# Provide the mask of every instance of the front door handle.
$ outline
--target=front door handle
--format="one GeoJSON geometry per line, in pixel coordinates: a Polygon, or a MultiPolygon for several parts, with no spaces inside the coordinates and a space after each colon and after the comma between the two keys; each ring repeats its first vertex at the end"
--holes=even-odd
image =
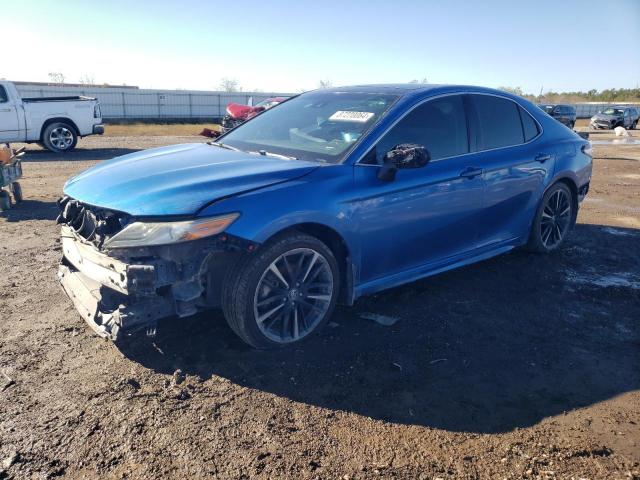
{"type": "Polygon", "coordinates": [[[543,163],[551,159],[551,156],[552,155],[540,153],[542,154],[538,154],[535,158],[535,160],[541,163],[543,163]]]}
{"type": "Polygon", "coordinates": [[[461,172],[459,176],[463,178],[467,178],[471,179],[483,174],[483,169],[475,167],[467,167],[461,172]]]}
{"type": "Polygon", "coordinates": [[[0,112],[10,112],[13,110],[10,108],[6,108],[4,109],[0,109],[0,112]]]}

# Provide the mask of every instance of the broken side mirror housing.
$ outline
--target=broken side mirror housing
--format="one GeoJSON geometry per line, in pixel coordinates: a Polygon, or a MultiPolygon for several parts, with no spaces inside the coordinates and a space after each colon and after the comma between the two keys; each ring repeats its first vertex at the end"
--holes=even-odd
{"type": "Polygon", "coordinates": [[[379,179],[385,181],[394,181],[398,169],[419,168],[424,167],[430,160],[430,155],[428,151],[424,146],[416,144],[398,144],[386,153],[384,157],[384,162],[378,174],[379,179]]]}

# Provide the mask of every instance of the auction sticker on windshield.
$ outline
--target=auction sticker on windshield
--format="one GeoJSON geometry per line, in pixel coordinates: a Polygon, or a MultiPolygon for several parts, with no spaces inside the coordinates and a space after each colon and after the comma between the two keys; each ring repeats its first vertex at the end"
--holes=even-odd
{"type": "Polygon", "coordinates": [[[347,111],[338,111],[329,117],[329,121],[344,121],[353,122],[364,123],[371,119],[375,114],[371,112],[347,111]]]}

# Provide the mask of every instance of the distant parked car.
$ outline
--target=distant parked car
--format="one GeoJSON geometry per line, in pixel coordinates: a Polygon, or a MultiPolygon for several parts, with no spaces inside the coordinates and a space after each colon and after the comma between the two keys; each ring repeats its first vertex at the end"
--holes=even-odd
{"type": "Polygon", "coordinates": [[[100,105],[97,99],[83,96],[69,96],[22,98],[13,83],[8,81],[0,81],[0,143],[20,142],[33,143],[38,143],[49,150],[58,153],[72,150],[76,146],[78,138],[94,134],[103,134],[104,130],[100,105]]]}
{"type": "Polygon", "coordinates": [[[576,108],[570,105],[558,104],[540,104],[539,107],[548,114],[554,118],[568,127],[572,129],[574,128],[576,120],[576,108]]]}
{"type": "Polygon", "coordinates": [[[129,154],[100,164],[68,181],[60,202],[63,258],[59,271],[60,282],[84,318],[99,335],[116,340],[139,329],[154,331],[158,318],[190,316],[201,310],[221,307],[232,330],[251,346],[266,348],[296,343],[326,324],[337,302],[351,305],[359,297],[492,257],[520,246],[539,252],[557,251],[575,223],[579,205],[589,189],[592,168],[591,145],[522,98],[495,90],[466,86],[430,86],[410,84],[345,87],[306,92],[247,121],[214,142],[177,145],[129,154]]]}
{"type": "Polygon", "coordinates": [[[288,97],[272,97],[264,100],[254,106],[231,103],[226,108],[227,115],[222,118],[222,133],[225,133],[246,121],[259,113],[285,101],[288,97]]]}
{"type": "Polygon", "coordinates": [[[612,129],[620,126],[629,129],[635,129],[638,123],[639,113],[637,108],[618,106],[612,106],[606,108],[592,117],[590,122],[590,126],[595,129],[612,129]]]}

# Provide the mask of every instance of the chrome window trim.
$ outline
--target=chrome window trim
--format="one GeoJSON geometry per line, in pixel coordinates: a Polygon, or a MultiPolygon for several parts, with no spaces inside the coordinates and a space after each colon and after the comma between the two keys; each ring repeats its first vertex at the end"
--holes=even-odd
{"type": "MultiPolygon", "coordinates": [[[[438,95],[424,99],[412,107],[380,134],[376,139],[372,148],[376,146],[383,137],[402,120],[415,109],[430,101],[440,98],[456,95],[483,95],[496,97],[513,102],[518,107],[525,111],[534,121],[538,127],[539,134],[527,142],[489,149],[479,150],[462,154],[439,158],[431,161],[435,162],[455,158],[459,158],[475,154],[505,149],[529,144],[535,141],[543,135],[544,131],[542,126],[538,120],[523,106],[513,99],[498,94],[485,92],[474,92],[464,91],[462,92],[451,92],[438,95]]],[[[353,166],[376,167],[380,169],[381,165],[373,164],[364,164],[360,163],[371,149],[369,149],[357,159],[353,166]]],[[[524,127],[523,129],[523,139],[524,137],[524,127]]]]}

